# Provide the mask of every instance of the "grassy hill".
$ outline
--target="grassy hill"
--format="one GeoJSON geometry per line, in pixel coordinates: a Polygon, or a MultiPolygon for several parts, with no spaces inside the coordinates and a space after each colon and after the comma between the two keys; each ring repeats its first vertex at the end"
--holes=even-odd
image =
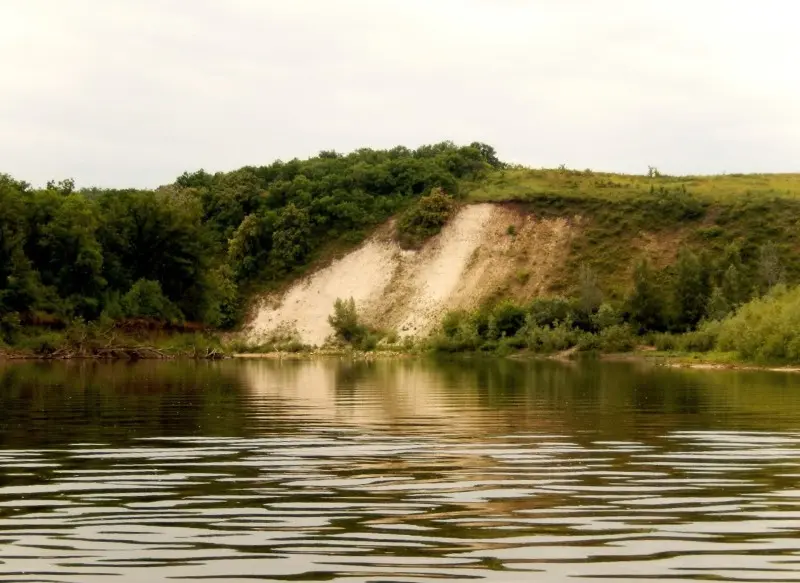
{"type": "Polygon", "coordinates": [[[569,293],[575,289],[580,264],[589,265],[597,272],[603,287],[613,297],[621,297],[630,285],[633,264],[645,256],[657,267],[664,267],[674,262],[679,249],[705,250],[712,256],[723,254],[733,245],[738,245],[744,264],[755,264],[762,246],[772,243],[777,251],[788,283],[800,280],[800,174],[769,174],[701,176],[625,175],[563,169],[529,169],[516,167],[492,172],[483,180],[469,184],[465,189],[467,202],[489,202],[511,204],[540,218],[563,217],[575,222],[577,234],[572,240],[569,260],[564,264],[561,276],[552,283],[552,292],[569,293]]]}

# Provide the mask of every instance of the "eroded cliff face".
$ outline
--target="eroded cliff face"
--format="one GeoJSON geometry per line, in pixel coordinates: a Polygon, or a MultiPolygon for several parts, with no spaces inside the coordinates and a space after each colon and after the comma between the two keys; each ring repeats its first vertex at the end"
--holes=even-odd
{"type": "Polygon", "coordinates": [[[580,230],[581,218],[542,220],[509,207],[487,203],[464,206],[443,230],[417,251],[402,250],[392,238],[390,226],[380,229],[361,246],[328,266],[294,282],[283,294],[262,298],[243,334],[252,342],[262,342],[294,332],[304,344],[322,345],[333,332],[328,322],[336,298],[354,298],[359,313],[366,323],[385,330],[395,330],[402,337],[421,337],[430,333],[449,310],[473,308],[490,297],[505,297],[524,300],[546,293],[566,263],[571,239],[580,230]]]}

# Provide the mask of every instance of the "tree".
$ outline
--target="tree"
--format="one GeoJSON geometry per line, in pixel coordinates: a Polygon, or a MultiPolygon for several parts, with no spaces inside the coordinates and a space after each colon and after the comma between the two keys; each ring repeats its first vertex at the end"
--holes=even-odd
{"type": "Polygon", "coordinates": [[[742,269],[735,264],[730,264],[723,274],[721,289],[721,293],[726,302],[733,308],[737,307],[747,301],[750,295],[750,287],[747,280],[742,271],[742,269]]]}
{"type": "Polygon", "coordinates": [[[762,246],[759,251],[759,255],[758,270],[762,288],[766,291],[770,289],[782,281],[784,276],[784,271],[777,246],[774,243],[770,242],[762,246]]]}
{"type": "Polygon", "coordinates": [[[272,250],[271,254],[275,265],[284,270],[288,270],[304,261],[310,250],[311,224],[308,212],[290,203],[277,214],[272,235],[272,250]]]}
{"type": "Polygon", "coordinates": [[[96,205],[80,194],[69,194],[64,200],[50,222],[42,226],[38,244],[47,260],[38,266],[47,284],[53,284],[61,297],[69,300],[69,311],[82,317],[96,317],[101,311],[100,296],[107,283],[102,274],[103,266],[103,250],[96,236],[99,223],[99,219],[96,205]]]}
{"type": "Polygon", "coordinates": [[[336,337],[345,342],[349,343],[353,343],[357,341],[364,335],[365,331],[364,327],[360,323],[353,297],[343,300],[338,297],[335,301],[333,314],[328,318],[328,322],[334,330],[336,337]]]}
{"type": "Polygon", "coordinates": [[[581,264],[579,272],[579,304],[581,309],[587,314],[591,314],[597,311],[603,300],[603,293],[599,286],[596,274],[592,268],[585,264],[581,264]]]}
{"type": "Polygon", "coordinates": [[[121,301],[121,306],[126,316],[132,318],[150,318],[171,323],[175,323],[183,319],[179,309],[163,294],[160,283],[140,278],[123,297],[121,301]]]}
{"type": "Polygon", "coordinates": [[[661,285],[647,260],[643,259],[635,267],[633,277],[633,290],[628,302],[631,321],[638,326],[640,332],[649,331],[662,331],[666,329],[665,300],[661,285]]]}
{"type": "Polygon", "coordinates": [[[272,236],[273,230],[272,226],[276,213],[271,211],[262,216],[251,214],[244,219],[228,243],[228,254],[236,279],[241,281],[253,277],[262,268],[266,265],[269,254],[272,248],[272,236]]]}
{"type": "Polygon", "coordinates": [[[683,330],[688,330],[695,326],[705,315],[711,290],[710,288],[709,271],[695,254],[687,250],[682,250],[679,254],[675,269],[675,276],[673,286],[673,296],[676,312],[676,322],[683,330]]]}
{"type": "Polygon", "coordinates": [[[721,288],[715,286],[713,289],[708,301],[706,309],[706,315],[709,320],[723,320],[731,311],[732,307],[721,288]]]}
{"type": "Polygon", "coordinates": [[[504,167],[504,165],[497,156],[495,148],[484,143],[478,142],[474,142],[469,145],[479,151],[482,158],[491,166],[496,169],[504,167]]]}
{"type": "Polygon", "coordinates": [[[421,198],[401,216],[397,223],[397,236],[402,246],[410,248],[417,247],[429,238],[438,233],[450,218],[455,210],[455,201],[440,188],[434,188],[429,194],[421,198]]]}

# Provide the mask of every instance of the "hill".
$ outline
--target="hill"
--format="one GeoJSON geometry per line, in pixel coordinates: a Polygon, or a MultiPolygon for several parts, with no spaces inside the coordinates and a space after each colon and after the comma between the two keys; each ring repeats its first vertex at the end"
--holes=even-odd
{"type": "Polygon", "coordinates": [[[439,235],[430,238],[417,250],[403,250],[389,222],[360,247],[290,286],[286,293],[265,296],[245,332],[252,343],[287,334],[307,344],[321,344],[335,332],[328,321],[335,299],[353,297],[364,325],[394,331],[400,336],[424,337],[437,330],[448,312],[483,312],[487,322],[495,305],[512,303],[524,311],[536,300],[560,298],[573,308],[564,308],[583,331],[597,331],[590,321],[603,304],[612,307],[614,322],[638,322],[639,332],[686,332],[710,316],[709,305],[716,289],[723,296],[714,309],[727,313],[779,282],[794,283],[799,279],[797,223],[800,218],[800,175],[752,175],[667,178],[653,169],[648,177],[554,169],[503,168],[461,185],[460,210],[439,235]],[[646,266],[656,293],[639,311],[658,311],[650,315],[633,313],[637,266],[646,266]]]}
{"type": "Polygon", "coordinates": [[[416,149],[360,150],[347,154],[321,152],[319,156],[222,173],[184,173],[172,184],[153,190],[76,190],[70,179],[39,189],[4,175],[0,181],[0,342],[45,353],[58,343],[52,331],[90,325],[113,337],[115,329],[209,331],[244,327],[250,340],[297,327],[303,342],[318,344],[336,329],[327,321],[336,299],[354,298],[362,327],[402,337],[459,330],[473,339],[452,346],[490,346],[515,335],[527,321],[550,330],[600,333],[599,318],[631,335],[693,331],[705,320],[722,318],[778,285],[800,282],[800,174],[665,177],[654,168],[640,176],[572,170],[507,167],[490,146],[476,142],[466,147],[446,142],[416,149]]]}

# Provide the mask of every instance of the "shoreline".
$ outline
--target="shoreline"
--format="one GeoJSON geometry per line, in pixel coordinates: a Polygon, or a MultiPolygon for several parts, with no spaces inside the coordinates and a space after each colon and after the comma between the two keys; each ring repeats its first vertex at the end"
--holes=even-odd
{"type": "MultiPolygon", "coordinates": [[[[362,351],[343,349],[317,349],[292,352],[285,351],[263,352],[239,352],[227,353],[216,351],[204,354],[185,352],[172,354],[154,350],[150,353],[124,354],[120,351],[113,354],[63,354],[41,355],[0,349],[0,362],[46,362],[79,360],[111,363],[116,362],[199,360],[207,361],[218,360],[310,360],[335,358],[368,361],[408,359],[436,355],[432,352],[418,352],[391,350],[377,351],[362,351]]],[[[601,354],[582,354],[572,350],[551,354],[540,354],[520,352],[507,355],[479,354],[483,358],[523,361],[528,360],[547,360],[565,363],[578,363],[584,359],[608,362],[631,362],[644,363],[652,366],[678,369],[800,373],[800,364],[760,364],[736,360],[730,355],[709,356],[703,353],[660,353],[648,348],[629,352],[601,354]]],[[[449,357],[470,358],[479,353],[449,353],[449,357]]]]}

